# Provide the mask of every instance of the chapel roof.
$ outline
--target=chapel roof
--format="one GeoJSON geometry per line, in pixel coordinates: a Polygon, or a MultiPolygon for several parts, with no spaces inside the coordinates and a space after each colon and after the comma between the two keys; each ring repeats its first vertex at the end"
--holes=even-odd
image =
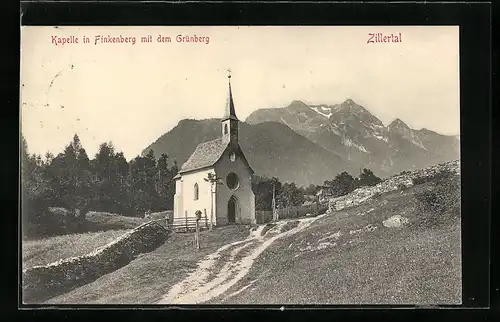
{"type": "Polygon", "coordinates": [[[179,173],[183,173],[200,169],[212,166],[218,161],[224,152],[229,143],[230,142],[223,142],[222,138],[218,138],[211,141],[204,142],[199,144],[193,153],[189,158],[182,166],[179,173]]]}

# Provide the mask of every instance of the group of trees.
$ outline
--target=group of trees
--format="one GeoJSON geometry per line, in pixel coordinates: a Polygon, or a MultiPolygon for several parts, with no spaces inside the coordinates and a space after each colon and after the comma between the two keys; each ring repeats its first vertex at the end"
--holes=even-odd
{"type": "Polygon", "coordinates": [[[42,220],[48,220],[45,214],[49,206],[62,207],[71,210],[78,209],[78,213],[82,216],[89,210],[118,213],[131,216],[141,214],[146,210],[164,210],[173,208],[173,198],[175,191],[175,184],[173,179],[178,170],[175,162],[170,167],[167,154],[162,154],[157,161],[152,150],[145,157],[137,156],[128,163],[122,152],[117,153],[111,142],[101,144],[98,151],[92,161],[88,156],[80,141],[79,137],[75,134],[72,141],[66,146],[63,152],[54,157],[51,153],[47,153],[43,159],[40,155],[29,155],[26,141],[22,138],[21,160],[22,178],[22,192],[23,208],[26,222],[40,225],[42,220]]]}
{"type": "Polygon", "coordinates": [[[347,194],[360,187],[365,186],[374,186],[382,181],[379,177],[375,176],[371,170],[367,169],[363,169],[359,176],[355,178],[345,171],[339,174],[332,180],[325,180],[323,186],[330,189],[330,193],[332,197],[338,197],[347,194]]]}
{"type": "MultiPolygon", "coordinates": [[[[72,141],[65,147],[64,151],[55,156],[48,152],[43,158],[39,155],[29,155],[26,141],[22,138],[21,160],[22,164],[22,193],[24,222],[39,228],[51,226],[47,210],[51,206],[62,207],[71,211],[82,219],[89,210],[116,213],[131,216],[142,215],[146,210],[157,211],[173,208],[173,200],[175,192],[175,183],[173,179],[179,170],[175,161],[169,166],[168,156],[164,153],[157,160],[152,150],[144,157],[138,156],[128,162],[122,152],[116,153],[112,143],[102,143],[93,159],[89,158],[76,133],[72,141]]],[[[346,194],[359,187],[376,184],[382,180],[376,177],[371,170],[366,169],[356,178],[343,171],[333,179],[325,181],[323,186],[311,185],[307,187],[299,187],[292,183],[282,183],[277,177],[268,178],[254,175],[252,182],[257,210],[272,210],[273,194],[278,208],[302,205],[308,196],[314,196],[320,188],[329,188],[334,197],[346,194]]]]}
{"type": "Polygon", "coordinates": [[[363,186],[372,186],[377,184],[382,181],[369,169],[365,169],[355,178],[346,172],[339,173],[334,179],[324,181],[323,185],[316,185],[312,184],[307,187],[298,187],[293,183],[281,183],[277,177],[269,178],[258,176],[254,176],[252,184],[255,197],[255,204],[256,210],[272,210],[273,188],[277,207],[285,208],[291,206],[298,206],[303,204],[307,200],[308,196],[315,196],[320,189],[329,189],[330,195],[334,197],[342,196],[351,192],[357,188],[363,186]]]}
{"type": "Polygon", "coordinates": [[[272,208],[273,192],[275,197],[277,207],[285,207],[301,205],[305,199],[304,189],[295,185],[295,183],[281,183],[278,178],[274,177],[270,178],[254,175],[252,182],[252,186],[255,196],[255,206],[256,210],[271,210],[272,208]]]}

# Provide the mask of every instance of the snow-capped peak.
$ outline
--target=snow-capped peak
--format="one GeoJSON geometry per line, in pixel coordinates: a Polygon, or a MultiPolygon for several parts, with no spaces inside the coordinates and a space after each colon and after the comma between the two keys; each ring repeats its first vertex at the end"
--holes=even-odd
{"type": "Polygon", "coordinates": [[[311,109],[317,113],[328,118],[332,115],[332,112],[330,107],[324,105],[320,105],[318,106],[310,106],[311,109]]]}

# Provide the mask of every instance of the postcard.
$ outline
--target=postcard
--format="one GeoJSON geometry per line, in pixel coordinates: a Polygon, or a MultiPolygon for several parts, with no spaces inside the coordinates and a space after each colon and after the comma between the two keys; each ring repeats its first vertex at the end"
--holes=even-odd
{"type": "Polygon", "coordinates": [[[459,26],[102,26],[23,26],[21,32],[21,92],[22,291],[23,303],[62,304],[240,305],[244,304],[429,305],[462,304],[462,262],[461,247],[459,26]]]}

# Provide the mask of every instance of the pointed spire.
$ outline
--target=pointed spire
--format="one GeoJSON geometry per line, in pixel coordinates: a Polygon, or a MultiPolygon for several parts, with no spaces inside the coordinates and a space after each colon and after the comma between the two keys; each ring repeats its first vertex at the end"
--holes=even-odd
{"type": "Polygon", "coordinates": [[[230,78],[231,80],[231,71],[232,70],[228,69],[228,77],[229,89],[228,96],[226,104],[225,113],[223,119],[224,120],[229,119],[238,120],[238,118],[236,117],[233,99],[232,94],[230,78]]]}

